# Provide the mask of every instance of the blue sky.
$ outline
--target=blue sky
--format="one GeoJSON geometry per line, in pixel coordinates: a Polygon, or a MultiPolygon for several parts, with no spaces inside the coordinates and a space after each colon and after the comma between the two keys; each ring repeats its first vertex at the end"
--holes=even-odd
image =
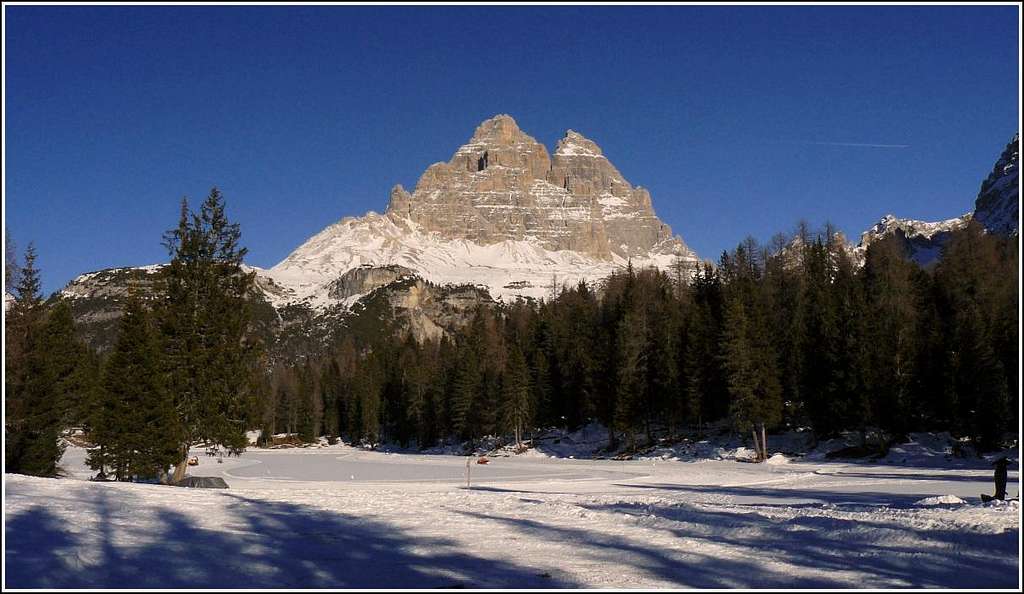
{"type": "Polygon", "coordinates": [[[160,235],[174,224],[182,195],[197,203],[216,184],[226,195],[230,217],[240,222],[251,265],[270,267],[318,230],[345,216],[383,210],[393,183],[411,188],[428,164],[448,159],[481,120],[505,112],[550,149],[569,127],[594,139],[630,182],[650,188],[657,213],[702,257],[715,259],[749,234],[762,241],[804,219],[816,225],[829,220],[853,238],[886,213],[931,221],[971,211],[979,185],[1018,126],[1018,8],[1014,6],[411,7],[145,7],[7,6],[5,10],[5,226],[20,249],[34,240],[47,293],[84,271],[166,261],[160,235]]]}

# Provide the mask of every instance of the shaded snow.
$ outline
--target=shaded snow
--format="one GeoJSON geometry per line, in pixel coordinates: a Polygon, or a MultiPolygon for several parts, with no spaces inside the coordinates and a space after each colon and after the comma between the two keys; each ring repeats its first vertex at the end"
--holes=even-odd
{"type": "MultiPolygon", "coordinates": [[[[1020,510],[1017,501],[978,503],[978,494],[992,491],[991,468],[922,468],[793,460],[783,465],[737,463],[733,461],[577,460],[537,457],[493,458],[487,466],[471,464],[473,489],[464,489],[465,457],[389,454],[333,445],[328,448],[250,451],[219,463],[201,453],[194,475],[222,476],[232,488],[218,491],[150,485],[102,483],[5,475],[5,587],[412,588],[542,588],[565,587],[644,588],[867,588],[923,587],[1017,588],[1020,510]]],[[[84,457],[84,449],[70,447],[62,465],[75,477],[84,457]]],[[[575,434],[572,442],[583,445],[600,436],[599,428],[575,434]]],[[[1018,468],[1010,471],[1010,495],[1018,494],[1018,468]]]]}

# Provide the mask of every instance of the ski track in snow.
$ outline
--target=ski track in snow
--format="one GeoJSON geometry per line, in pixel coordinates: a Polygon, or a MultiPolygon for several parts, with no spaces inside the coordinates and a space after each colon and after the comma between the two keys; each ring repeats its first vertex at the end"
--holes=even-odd
{"type": "MultiPolygon", "coordinates": [[[[226,477],[230,490],[185,489],[155,485],[88,482],[83,449],[70,447],[62,464],[70,478],[53,480],[5,474],[5,587],[110,588],[544,588],[567,587],[642,588],[1016,588],[1019,584],[1019,503],[1010,502],[977,503],[979,494],[992,492],[991,470],[984,467],[947,469],[797,461],[777,466],[718,461],[598,461],[529,457],[493,458],[489,465],[470,464],[473,489],[465,489],[465,457],[391,454],[338,447],[317,450],[252,450],[222,463],[203,455],[191,474],[226,477]]],[[[1009,495],[1018,494],[1017,472],[1010,472],[1009,495]]]]}

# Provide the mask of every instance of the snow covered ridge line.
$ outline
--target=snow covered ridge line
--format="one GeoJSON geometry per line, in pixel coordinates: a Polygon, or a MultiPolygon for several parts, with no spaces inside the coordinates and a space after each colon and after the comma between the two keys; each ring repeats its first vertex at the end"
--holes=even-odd
{"type": "Polygon", "coordinates": [[[909,219],[900,219],[891,214],[887,214],[875,225],[870,229],[862,234],[861,244],[863,245],[871,239],[891,233],[897,229],[901,230],[909,237],[922,237],[930,239],[938,233],[955,231],[966,226],[972,218],[973,213],[967,213],[958,217],[936,222],[931,222],[909,219]]]}
{"type": "MultiPolygon", "coordinates": [[[[412,220],[391,214],[383,215],[371,211],[362,217],[346,217],[311,238],[275,267],[258,271],[289,291],[271,301],[277,306],[293,301],[304,301],[319,309],[335,303],[327,297],[327,286],[349,271],[362,267],[400,266],[439,286],[471,284],[486,287],[493,298],[502,300],[523,297],[539,298],[549,294],[553,280],[557,286],[574,284],[580,281],[595,282],[626,266],[629,260],[617,255],[606,261],[570,250],[551,251],[529,240],[509,240],[483,245],[464,239],[449,239],[436,232],[426,232],[412,220]]],[[[647,256],[631,259],[635,267],[653,266],[667,271],[676,259],[671,242],[656,246],[647,256]]],[[[681,254],[685,262],[696,265],[696,258],[688,254],[681,254]]]]}

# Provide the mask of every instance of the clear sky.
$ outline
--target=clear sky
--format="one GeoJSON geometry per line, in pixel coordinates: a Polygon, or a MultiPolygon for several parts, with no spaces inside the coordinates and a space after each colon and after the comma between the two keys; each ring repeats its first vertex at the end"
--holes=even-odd
{"type": "Polygon", "coordinates": [[[383,210],[393,183],[411,188],[428,164],[449,159],[483,119],[505,112],[550,149],[569,127],[595,140],[630,182],[650,188],[656,211],[701,257],[715,259],[749,234],[762,241],[804,219],[817,226],[828,219],[853,238],[887,213],[927,220],[947,219],[972,210],[978,187],[1019,125],[1018,7],[1010,6],[376,7],[313,6],[39,7],[6,5],[5,10],[5,225],[20,250],[34,240],[47,293],[84,271],[166,261],[160,235],[175,224],[181,196],[198,203],[214,184],[223,189],[231,218],[241,223],[249,264],[271,267],[310,236],[341,217],[383,210]]]}

